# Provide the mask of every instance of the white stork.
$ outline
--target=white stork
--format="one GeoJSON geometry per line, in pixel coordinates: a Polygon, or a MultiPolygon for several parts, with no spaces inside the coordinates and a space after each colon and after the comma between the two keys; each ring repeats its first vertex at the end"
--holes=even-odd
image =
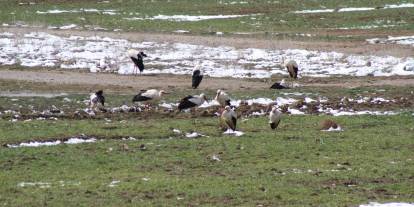
{"type": "Polygon", "coordinates": [[[194,69],[193,71],[192,80],[192,88],[195,89],[198,87],[201,82],[203,78],[203,74],[201,68],[202,67],[198,64],[197,64],[194,69]]]}
{"type": "Polygon", "coordinates": [[[227,93],[222,90],[218,89],[216,95],[215,100],[222,106],[230,106],[230,99],[227,93]]]}
{"type": "Polygon", "coordinates": [[[103,90],[100,90],[96,92],[91,94],[90,97],[89,105],[91,109],[95,108],[98,104],[99,102],[103,107],[105,102],[105,97],[103,95],[103,90]]]}
{"type": "Polygon", "coordinates": [[[298,75],[298,66],[297,62],[293,60],[290,60],[285,63],[285,66],[289,73],[289,76],[294,79],[297,79],[298,75]]]}
{"type": "Polygon", "coordinates": [[[127,52],[128,56],[130,57],[134,64],[134,69],[133,73],[136,74],[137,74],[137,70],[138,68],[141,74],[144,70],[143,57],[147,57],[147,56],[144,52],[135,50],[136,49],[129,49],[127,52]]]}
{"type": "Polygon", "coordinates": [[[163,90],[150,89],[148,90],[141,90],[138,94],[134,96],[132,101],[135,102],[155,102],[159,100],[163,94],[169,94],[163,90]]]}
{"type": "Polygon", "coordinates": [[[182,99],[181,100],[178,106],[178,110],[181,111],[185,109],[191,108],[202,105],[206,100],[207,102],[207,97],[203,93],[199,95],[190,95],[182,99]]]}
{"type": "Polygon", "coordinates": [[[236,130],[237,119],[237,116],[234,110],[232,110],[230,106],[226,106],[224,111],[222,112],[221,117],[222,122],[223,122],[227,125],[228,129],[232,129],[230,130],[234,131],[236,130]]]}
{"type": "Polygon", "coordinates": [[[280,122],[282,115],[282,113],[278,110],[276,106],[273,106],[271,111],[269,115],[269,122],[271,129],[276,129],[278,126],[280,122]]]}

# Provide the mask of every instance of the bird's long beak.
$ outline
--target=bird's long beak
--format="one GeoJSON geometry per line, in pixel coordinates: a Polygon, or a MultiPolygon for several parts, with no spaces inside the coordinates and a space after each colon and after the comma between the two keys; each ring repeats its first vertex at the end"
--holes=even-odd
{"type": "Polygon", "coordinates": [[[163,94],[171,94],[168,92],[163,92],[163,94]]]}

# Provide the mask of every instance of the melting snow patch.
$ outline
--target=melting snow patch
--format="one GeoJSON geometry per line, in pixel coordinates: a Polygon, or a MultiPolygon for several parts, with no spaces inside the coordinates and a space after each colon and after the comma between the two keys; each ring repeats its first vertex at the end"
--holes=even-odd
{"type": "Polygon", "coordinates": [[[203,135],[197,132],[194,132],[190,133],[186,133],[186,137],[189,138],[195,138],[203,136],[206,136],[204,135],[203,135]]]}
{"type": "Polygon", "coordinates": [[[72,13],[84,13],[82,12],[91,13],[100,13],[110,15],[115,15],[116,10],[110,9],[105,10],[91,9],[84,9],[66,10],[60,10],[56,9],[54,10],[40,11],[36,11],[37,14],[55,14],[72,13]]]}
{"type": "Polygon", "coordinates": [[[65,30],[70,29],[76,28],[78,26],[75,24],[69,24],[71,25],[67,25],[59,27],[59,29],[65,30]]]}
{"type": "Polygon", "coordinates": [[[108,186],[109,187],[115,187],[121,182],[118,180],[113,180],[115,181],[111,181],[110,185],[109,183],[108,186]]]}
{"type": "Polygon", "coordinates": [[[321,130],[321,131],[330,132],[334,132],[343,131],[343,130],[339,125],[335,128],[331,127],[330,128],[325,130],[321,130]]]}
{"type": "Polygon", "coordinates": [[[381,7],[376,8],[370,7],[364,7],[348,8],[332,9],[323,9],[307,10],[295,11],[292,13],[303,14],[322,13],[331,13],[336,11],[339,12],[346,12],[365,11],[370,11],[380,9],[391,9],[406,8],[410,8],[414,7],[414,4],[412,3],[401,3],[403,4],[395,5],[385,5],[385,6],[381,8],[381,7]]]}
{"type": "Polygon", "coordinates": [[[211,15],[201,16],[181,15],[174,15],[170,16],[166,15],[156,15],[158,16],[148,17],[144,17],[146,18],[139,17],[125,18],[123,19],[130,20],[164,20],[180,22],[185,21],[198,21],[216,19],[220,19],[237,18],[241,17],[250,16],[251,15],[211,15]]]}
{"type": "Polygon", "coordinates": [[[40,188],[49,188],[51,187],[51,183],[43,182],[21,182],[16,185],[19,187],[23,187],[38,186],[40,188]]]}
{"type": "Polygon", "coordinates": [[[366,11],[375,10],[375,8],[365,7],[362,7],[358,8],[342,8],[337,11],[340,12],[345,12],[360,11],[366,11]]]}
{"type": "Polygon", "coordinates": [[[178,129],[173,129],[172,131],[177,134],[181,134],[182,132],[178,129]]]}
{"type": "Polygon", "coordinates": [[[296,109],[288,108],[288,112],[293,115],[304,115],[305,113],[296,109]]]}
{"type": "Polygon", "coordinates": [[[363,204],[358,207],[414,207],[414,204],[406,203],[399,203],[395,202],[391,203],[383,203],[383,204],[375,202],[371,202],[368,204],[363,204]]]}
{"type": "Polygon", "coordinates": [[[66,144],[72,144],[89,143],[98,141],[94,138],[85,139],[77,138],[71,138],[65,141],[58,140],[54,141],[39,142],[37,141],[25,143],[15,144],[7,144],[7,147],[11,148],[26,147],[36,147],[49,146],[53,146],[58,145],[63,143],[66,144]]]}
{"type": "Polygon", "coordinates": [[[238,131],[236,131],[238,130],[234,131],[230,129],[229,129],[222,134],[224,134],[238,136],[236,137],[244,135],[244,132],[238,131]]]}
{"type": "Polygon", "coordinates": [[[395,115],[399,114],[398,112],[388,111],[343,111],[333,110],[330,112],[333,116],[337,116],[350,115],[348,116],[355,115],[395,115]]]}
{"type": "Polygon", "coordinates": [[[336,11],[333,9],[318,9],[316,10],[307,10],[295,11],[293,12],[299,14],[314,13],[330,13],[336,11]]]}
{"type": "Polygon", "coordinates": [[[185,30],[178,30],[174,31],[174,33],[189,33],[189,31],[185,30]]]}

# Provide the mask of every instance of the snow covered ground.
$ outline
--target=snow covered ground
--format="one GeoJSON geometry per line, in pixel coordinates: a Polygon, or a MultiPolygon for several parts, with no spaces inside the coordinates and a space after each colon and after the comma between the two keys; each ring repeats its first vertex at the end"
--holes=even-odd
{"type": "Polygon", "coordinates": [[[240,49],[223,45],[218,47],[181,43],[159,42],[133,42],[123,39],[117,39],[95,36],[89,37],[75,36],[65,37],[42,33],[32,32],[22,36],[12,33],[0,33],[0,65],[7,65],[17,64],[29,67],[56,67],[66,69],[87,69],[93,72],[105,71],[123,74],[130,74],[133,70],[133,64],[126,54],[127,48],[133,48],[144,51],[150,56],[145,59],[146,69],[143,73],[152,74],[166,73],[173,74],[191,74],[193,67],[199,61],[206,75],[214,77],[228,77],[245,78],[249,77],[260,78],[267,78],[274,74],[287,74],[281,63],[283,58],[288,59],[294,59],[298,62],[302,76],[318,76],[325,77],[333,75],[343,75],[364,76],[369,75],[380,76],[403,75],[414,75],[414,58],[401,58],[389,56],[373,56],[351,55],[335,52],[328,52],[311,50],[295,49],[280,50],[252,48],[240,49]]]}

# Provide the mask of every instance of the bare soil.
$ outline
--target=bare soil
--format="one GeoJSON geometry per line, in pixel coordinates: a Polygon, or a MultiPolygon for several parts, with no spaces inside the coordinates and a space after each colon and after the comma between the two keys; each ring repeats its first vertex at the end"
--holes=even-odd
{"type": "MultiPolygon", "coordinates": [[[[51,88],[58,88],[70,85],[80,88],[93,88],[100,87],[110,91],[116,91],[119,89],[128,89],[135,91],[142,89],[155,88],[159,89],[190,88],[191,84],[191,77],[183,75],[168,75],[164,74],[156,75],[140,75],[136,76],[128,75],[123,75],[108,73],[94,73],[74,71],[52,70],[36,70],[32,69],[22,70],[11,70],[4,67],[0,67],[0,80],[27,81],[37,83],[46,84],[51,88]]],[[[390,77],[341,77],[319,78],[305,77],[296,81],[304,87],[344,87],[351,88],[365,86],[380,86],[384,85],[397,86],[414,86],[414,76],[394,76],[390,77]]],[[[232,91],[239,90],[262,89],[269,88],[272,82],[280,79],[283,77],[273,77],[272,80],[268,79],[242,79],[205,77],[199,89],[204,90],[206,89],[213,90],[220,88],[232,91]]]]}

